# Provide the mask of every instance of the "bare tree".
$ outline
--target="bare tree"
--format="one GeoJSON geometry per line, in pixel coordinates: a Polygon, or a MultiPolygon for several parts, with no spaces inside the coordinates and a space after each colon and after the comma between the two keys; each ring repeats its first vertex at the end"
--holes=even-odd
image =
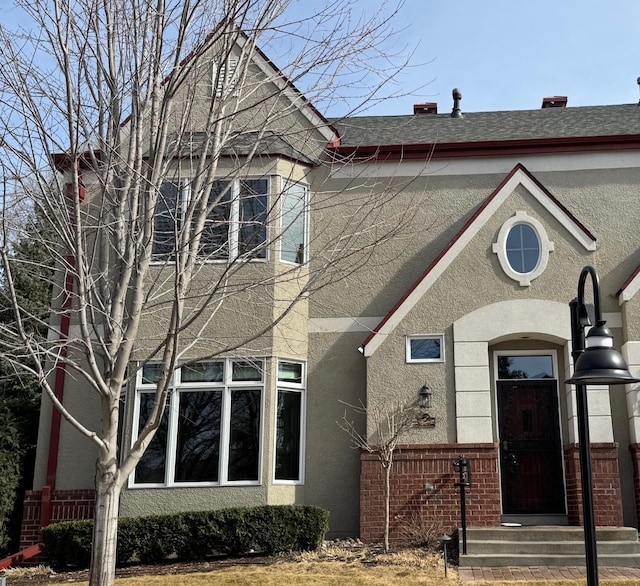
{"type": "Polygon", "coordinates": [[[384,502],[384,522],[383,545],[385,553],[389,551],[390,509],[390,498],[391,476],[396,448],[403,435],[409,430],[417,426],[424,415],[416,406],[409,406],[405,404],[399,404],[391,406],[384,402],[371,407],[359,406],[350,406],[350,409],[359,414],[366,415],[367,420],[374,427],[370,436],[359,431],[359,426],[345,413],[338,423],[339,427],[350,436],[355,447],[377,457],[384,472],[383,496],[384,502]]]}
{"type": "Polygon", "coordinates": [[[378,246],[410,226],[411,205],[390,207],[402,185],[375,185],[370,194],[317,190],[312,199],[301,186],[312,172],[322,178],[330,166],[349,162],[328,160],[325,147],[335,137],[333,128],[312,104],[328,107],[348,98],[352,109],[381,98],[380,89],[404,64],[389,53],[390,23],[396,8],[384,5],[366,17],[350,0],[331,0],[293,11],[287,0],[16,0],[25,15],[23,30],[0,29],[0,156],[4,178],[17,188],[5,190],[0,253],[8,300],[16,319],[0,328],[0,353],[17,367],[34,375],[61,416],[96,446],[96,506],[90,584],[113,583],[120,491],[149,445],[161,423],[176,366],[252,348],[276,328],[286,328],[297,307],[315,291],[367,265],[378,246]],[[48,340],[33,337],[29,323],[43,319],[22,305],[12,285],[17,275],[11,252],[15,231],[8,205],[22,194],[48,225],[42,245],[55,269],[48,340]],[[131,444],[117,453],[121,391],[135,380],[135,370],[152,362],[159,365],[146,422],[131,444]],[[87,425],[57,391],[53,375],[61,370],[80,380],[98,403],[101,422],[96,428],[87,425]],[[315,226],[305,242],[308,209],[318,218],[340,224],[329,239],[315,226]],[[292,162],[277,168],[282,181],[269,185],[246,177],[273,172],[277,159],[292,162]],[[235,315],[251,313],[256,315],[235,328],[223,327],[235,315]],[[258,45],[282,62],[277,69],[258,45]],[[285,262],[275,262],[276,250],[285,262]]]}

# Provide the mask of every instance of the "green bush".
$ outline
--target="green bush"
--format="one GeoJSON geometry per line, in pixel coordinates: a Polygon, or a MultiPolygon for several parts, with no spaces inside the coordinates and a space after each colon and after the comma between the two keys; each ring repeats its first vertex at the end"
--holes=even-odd
{"type": "MultiPolygon", "coordinates": [[[[214,554],[235,556],[254,551],[270,554],[288,551],[313,550],[320,545],[328,528],[328,512],[318,508],[306,506],[260,506],[137,518],[119,518],[118,531],[117,564],[121,565],[133,561],[148,563],[157,563],[170,558],[179,561],[184,560],[203,559],[214,554]]],[[[43,554],[50,565],[57,569],[69,567],[83,568],[89,566],[93,521],[75,521],[50,525],[42,531],[43,554]]]]}

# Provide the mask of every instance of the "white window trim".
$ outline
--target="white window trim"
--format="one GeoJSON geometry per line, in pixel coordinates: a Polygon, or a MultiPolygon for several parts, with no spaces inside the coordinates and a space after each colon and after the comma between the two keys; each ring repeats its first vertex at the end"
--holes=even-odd
{"type": "Polygon", "coordinates": [[[406,363],[441,363],[445,362],[445,357],[444,334],[420,334],[418,335],[410,335],[405,337],[405,357],[406,363]],[[440,356],[437,358],[415,359],[411,358],[411,341],[417,339],[438,339],[440,342],[440,356]]]}
{"type": "Polygon", "coordinates": [[[307,384],[307,365],[304,361],[283,358],[279,358],[276,362],[276,398],[274,408],[274,426],[277,421],[277,395],[281,389],[288,391],[297,391],[301,394],[300,433],[300,445],[299,480],[294,480],[276,479],[277,431],[277,424],[274,429],[273,454],[272,481],[274,485],[303,485],[305,477],[306,426],[307,384]],[[301,383],[291,383],[278,380],[278,367],[281,362],[301,364],[302,368],[302,378],[301,383]]]}
{"type": "Polygon", "coordinates": [[[510,278],[519,282],[520,286],[529,286],[532,280],[540,276],[546,268],[549,257],[549,253],[554,250],[554,243],[549,240],[546,232],[541,222],[530,216],[525,211],[518,211],[503,224],[499,232],[497,240],[492,246],[493,252],[497,254],[500,265],[505,274],[510,278]],[[536,234],[540,247],[540,253],[537,265],[532,271],[525,273],[516,272],[512,267],[508,259],[506,249],[506,244],[507,238],[512,228],[520,224],[525,224],[531,227],[536,234]]]}
{"type": "MultiPolygon", "coordinates": [[[[197,262],[204,264],[225,264],[231,261],[256,262],[268,262],[270,257],[271,228],[270,227],[269,212],[271,208],[271,192],[274,181],[274,176],[270,175],[258,176],[238,177],[227,180],[231,183],[231,206],[229,219],[228,242],[228,255],[223,258],[215,258],[197,257],[197,262]],[[240,222],[240,180],[259,180],[267,179],[267,203],[266,207],[267,215],[264,226],[266,232],[264,249],[264,257],[251,257],[243,258],[238,254],[239,246],[240,222]]],[[[182,225],[184,217],[191,195],[191,180],[182,178],[178,183],[182,207],[180,221],[182,225]]],[[[169,259],[156,257],[152,254],[150,265],[165,265],[169,259]]]]}
{"type": "MultiPolygon", "coordinates": [[[[196,382],[180,383],[179,367],[173,372],[169,400],[174,399],[169,406],[167,451],[165,465],[165,481],[161,483],[135,483],[135,469],[128,478],[128,488],[216,487],[221,486],[260,486],[262,482],[264,447],[265,403],[265,359],[247,359],[225,359],[224,378],[223,382],[196,382]],[[178,397],[181,391],[200,390],[206,392],[215,389],[221,390],[223,394],[220,433],[222,440],[220,444],[218,482],[174,482],[175,470],[178,415],[178,397]],[[227,480],[228,466],[228,448],[231,401],[231,392],[235,390],[261,389],[260,416],[258,466],[257,481],[231,481],[227,480]],[[262,363],[262,381],[232,381],[232,362],[254,362],[262,363]]],[[[137,429],[140,411],[140,402],[139,397],[142,392],[153,392],[156,385],[142,383],[142,368],[137,370],[131,443],[132,447],[137,437],[137,429]]]]}
{"type": "Polygon", "coordinates": [[[306,183],[301,181],[297,181],[283,177],[282,182],[279,230],[279,258],[280,262],[294,266],[302,266],[308,263],[309,257],[308,253],[309,245],[309,200],[310,186],[306,183]],[[303,258],[301,263],[293,262],[282,258],[282,245],[284,233],[287,227],[283,225],[282,198],[285,198],[285,193],[288,188],[288,184],[293,185],[297,184],[303,186],[304,190],[304,201],[302,214],[303,218],[303,258]]]}

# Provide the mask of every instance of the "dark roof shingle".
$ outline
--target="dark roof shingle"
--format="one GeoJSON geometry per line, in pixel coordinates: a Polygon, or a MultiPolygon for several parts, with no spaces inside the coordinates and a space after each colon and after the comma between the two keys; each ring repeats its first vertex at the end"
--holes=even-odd
{"type": "Polygon", "coordinates": [[[462,143],[480,141],[524,140],[535,139],[627,135],[640,134],[640,106],[635,104],[624,105],[572,107],[568,108],[543,108],[535,110],[524,110],[464,113],[463,118],[451,118],[449,114],[422,114],[395,116],[365,116],[331,120],[332,125],[339,131],[342,146],[430,144],[439,143],[462,143]]]}

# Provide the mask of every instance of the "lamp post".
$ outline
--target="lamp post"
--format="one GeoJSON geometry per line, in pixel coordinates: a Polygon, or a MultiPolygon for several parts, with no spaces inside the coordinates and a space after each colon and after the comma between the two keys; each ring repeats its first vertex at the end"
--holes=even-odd
{"type": "Polygon", "coordinates": [[[587,586],[598,586],[598,573],[590,446],[586,384],[609,385],[629,384],[640,381],[631,375],[623,358],[613,347],[613,337],[601,315],[599,281],[596,271],[592,266],[585,266],[581,273],[578,285],[578,297],[570,302],[572,349],[572,356],[574,363],[574,375],[566,383],[575,385],[582,495],[587,586]],[[584,298],[585,281],[590,275],[592,283],[595,318],[596,322],[585,337],[584,328],[591,325],[584,298]]]}

